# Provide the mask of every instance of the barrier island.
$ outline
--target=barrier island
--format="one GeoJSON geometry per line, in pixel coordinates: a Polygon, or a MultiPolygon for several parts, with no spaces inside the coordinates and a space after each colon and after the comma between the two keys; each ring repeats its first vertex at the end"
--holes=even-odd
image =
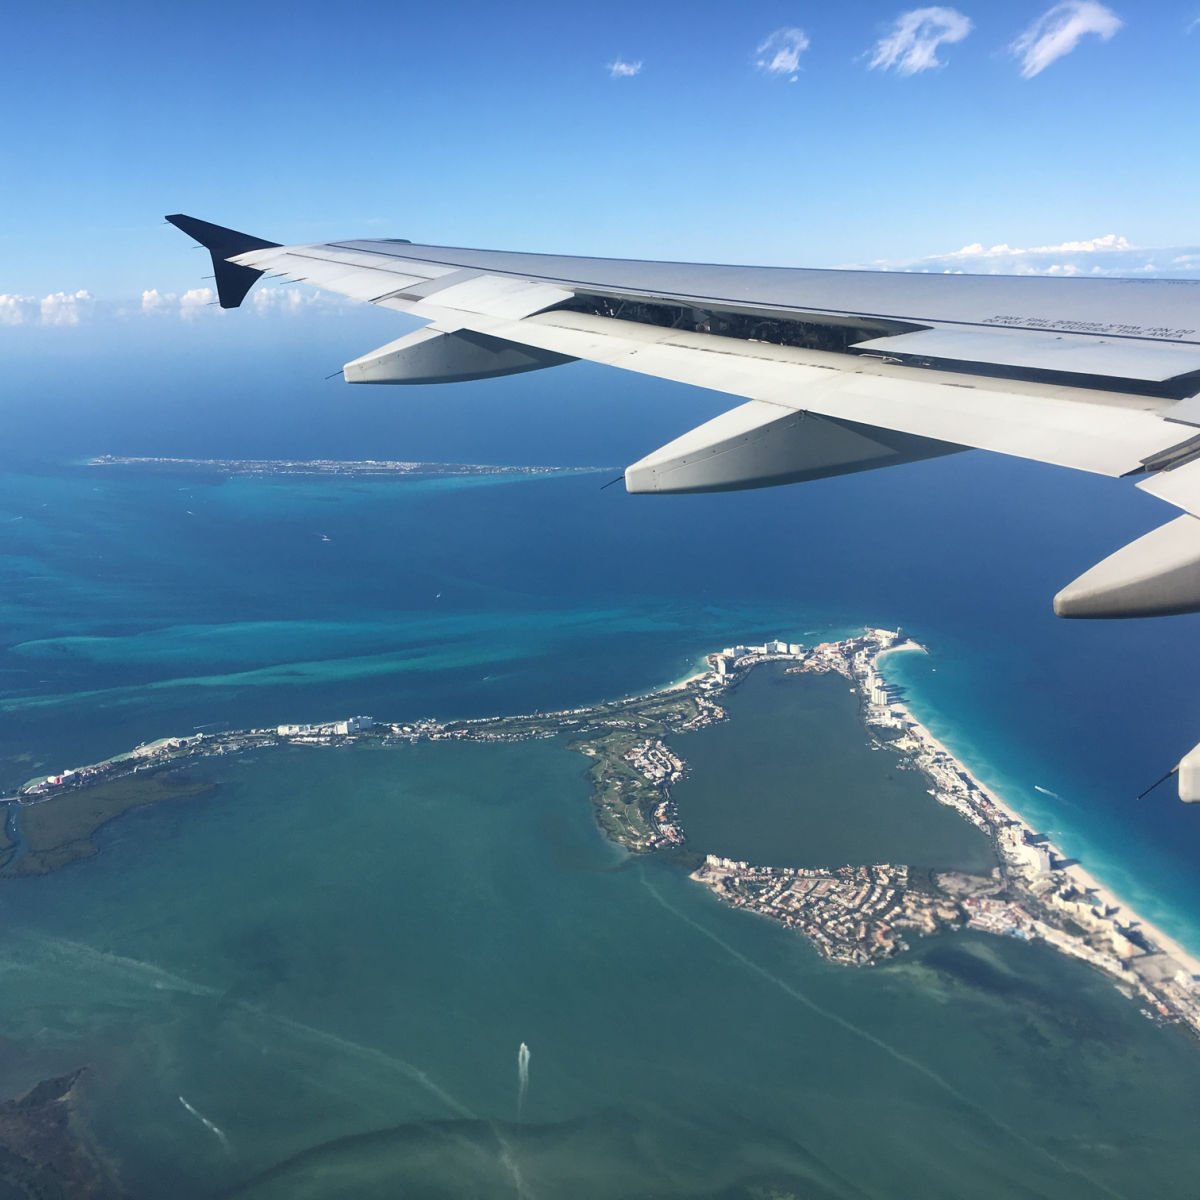
{"type": "Polygon", "coordinates": [[[1181,1023],[1200,1037],[1200,961],[1122,902],[959,763],[886,683],[878,668],[884,655],[924,650],[898,631],[868,629],[858,636],[808,647],[779,640],[709,653],[703,668],[674,685],[648,693],[566,710],[455,721],[381,722],[365,717],[161,739],[96,764],[32,780],[8,800],[5,840],[0,846],[0,878],[48,872],[93,854],[95,830],[132,807],[201,795],[213,786],[181,769],[189,759],[288,745],[339,746],[360,741],[392,745],[430,741],[516,741],[556,737],[585,758],[596,820],[606,836],[632,854],[657,854],[685,866],[694,880],[728,903],[779,922],[803,936],[828,959],[857,967],[878,964],[906,950],[912,938],[962,928],[1042,942],[1105,973],[1153,1019],[1181,1023]],[[778,662],[786,674],[840,674],[858,697],[861,718],[875,748],[896,756],[897,767],[921,772],[933,801],[949,807],[988,837],[997,863],[987,874],[916,870],[908,863],[807,867],[769,866],[689,851],[672,792],[688,767],[670,739],[728,718],[721,700],[756,668],[778,662]]]}

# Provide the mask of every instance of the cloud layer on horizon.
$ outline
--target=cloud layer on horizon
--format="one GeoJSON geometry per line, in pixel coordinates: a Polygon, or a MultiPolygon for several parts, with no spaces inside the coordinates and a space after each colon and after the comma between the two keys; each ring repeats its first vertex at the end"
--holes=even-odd
{"type": "MultiPolygon", "coordinates": [[[[87,289],[54,292],[42,297],[0,292],[0,327],[46,327],[69,328],[106,320],[178,319],[190,320],[220,317],[226,312],[218,306],[215,289],[205,286],[177,292],[155,288],[144,289],[137,301],[98,299],[87,289]]],[[[242,308],[259,316],[299,314],[306,311],[348,306],[352,303],[335,294],[319,292],[309,287],[276,287],[256,288],[242,308]]]]}
{"type": "Polygon", "coordinates": [[[932,273],[966,273],[977,274],[1170,278],[1200,278],[1200,247],[1188,246],[1149,248],[1136,246],[1122,235],[1108,234],[1099,237],[1069,240],[1054,244],[1029,247],[1016,247],[1003,243],[986,246],[982,243],[971,243],[957,250],[909,260],[880,260],[855,266],[861,269],[932,273]]]}

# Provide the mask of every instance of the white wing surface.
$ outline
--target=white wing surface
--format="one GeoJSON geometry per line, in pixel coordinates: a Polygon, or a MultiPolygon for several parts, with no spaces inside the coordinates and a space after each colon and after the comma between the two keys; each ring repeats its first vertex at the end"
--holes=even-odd
{"type": "Polygon", "coordinates": [[[661,263],[488,251],[376,239],[285,247],[180,214],[167,219],[211,250],[221,305],[235,308],[262,273],[271,274],[423,318],[427,326],[346,364],[343,377],[351,383],[427,383],[489,378],[583,359],[727,393],[742,403],[629,466],[624,479],[630,492],[717,491],[794,482],[977,448],[1112,476],[1143,475],[1141,487],[1183,510],[1184,515],[1112,555],[1059,593],[1055,609],[1064,616],[1140,616],[1200,610],[1200,281],[938,275],[661,263]]]}

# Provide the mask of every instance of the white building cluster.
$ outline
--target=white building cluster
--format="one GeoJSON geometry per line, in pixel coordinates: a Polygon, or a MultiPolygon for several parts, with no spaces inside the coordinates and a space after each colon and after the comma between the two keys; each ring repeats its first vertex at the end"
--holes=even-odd
{"type": "Polygon", "coordinates": [[[356,716],[332,722],[317,724],[280,724],[275,731],[278,737],[293,740],[316,739],[351,736],[374,729],[376,724],[373,718],[365,716],[356,716]]]}
{"type": "Polygon", "coordinates": [[[767,661],[785,659],[802,659],[806,651],[802,644],[775,639],[758,645],[738,645],[724,648],[719,654],[711,655],[709,660],[718,678],[725,678],[731,673],[767,661]]]}

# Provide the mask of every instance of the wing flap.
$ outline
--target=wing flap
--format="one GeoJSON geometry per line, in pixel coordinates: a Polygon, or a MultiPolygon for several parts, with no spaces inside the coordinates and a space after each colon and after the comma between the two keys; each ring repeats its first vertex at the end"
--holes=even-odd
{"type": "Polygon", "coordinates": [[[429,297],[413,304],[410,311],[419,316],[439,314],[447,309],[460,313],[483,314],[502,318],[519,319],[572,299],[574,293],[560,287],[527,279],[495,275],[481,275],[433,291],[429,297]]]}
{"type": "Polygon", "coordinates": [[[1200,516],[1200,460],[1193,459],[1173,468],[1156,472],[1148,478],[1138,483],[1138,488],[1196,516],[1200,516]]]}
{"type": "Polygon", "coordinates": [[[1200,370],[1200,346],[1163,344],[1123,338],[1107,338],[1077,334],[997,331],[937,328],[873,339],[854,345],[856,351],[955,362],[982,364],[1159,383],[1200,370]]]}

